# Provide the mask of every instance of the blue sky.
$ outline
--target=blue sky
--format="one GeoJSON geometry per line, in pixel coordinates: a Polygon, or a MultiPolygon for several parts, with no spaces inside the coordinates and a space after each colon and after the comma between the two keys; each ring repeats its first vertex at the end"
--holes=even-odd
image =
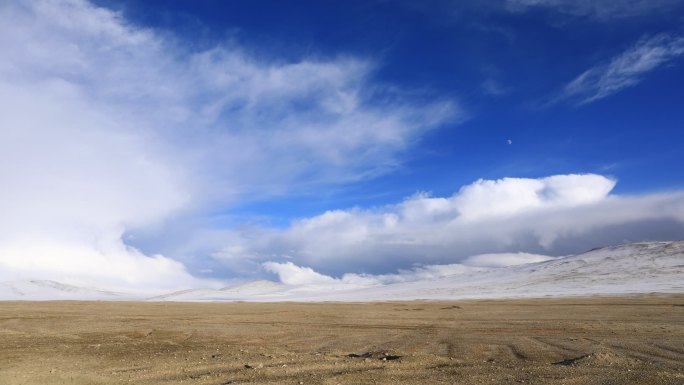
{"type": "MultiPolygon", "coordinates": [[[[348,199],[346,206],[386,204],[423,189],[442,195],[479,178],[495,179],[508,176],[535,177],[559,173],[591,172],[614,175],[620,179],[615,191],[631,193],[682,187],[683,171],[671,166],[684,163],[678,144],[683,143],[681,102],[684,71],[678,54],[649,70],[634,75],[635,84],[583,105],[579,99],[559,99],[565,86],[587,70],[605,64],[647,38],[663,34],[682,36],[684,9],[681,2],[656,1],[631,14],[596,15],[578,5],[576,12],[564,12],[561,6],[529,6],[514,10],[505,2],[450,2],[446,1],[410,2],[334,2],[302,1],[289,4],[268,1],[240,2],[213,1],[107,2],[103,4],[115,8],[137,23],[165,30],[199,48],[227,40],[235,41],[257,56],[287,61],[310,57],[356,56],[374,62],[373,81],[414,93],[418,99],[457,99],[467,116],[466,121],[448,122],[420,138],[402,157],[400,168],[365,183],[337,187],[326,192],[332,197],[318,201],[308,214],[328,208],[339,208],[339,199],[348,199]]],[[[305,205],[285,214],[288,218],[313,203],[307,198],[305,205]]],[[[617,2],[615,7],[636,8],[633,2],[617,2]]],[[[269,207],[265,214],[277,215],[280,209],[269,207]]]]}
{"type": "Polygon", "coordinates": [[[314,1],[289,4],[274,2],[169,2],[149,3],[129,2],[117,7],[134,20],[207,44],[229,38],[249,46],[254,53],[279,60],[296,60],[304,56],[358,55],[377,63],[374,80],[396,86],[425,98],[459,100],[467,116],[466,121],[448,122],[420,138],[401,158],[401,167],[365,182],[334,186],[315,192],[316,200],[306,193],[271,201],[261,201],[230,209],[231,213],[267,216],[272,224],[287,224],[294,217],[314,215],[326,210],[357,206],[373,206],[393,203],[418,191],[430,191],[437,195],[448,195],[461,186],[480,178],[495,179],[509,176],[534,177],[567,173],[600,173],[620,178],[616,192],[633,193],[681,188],[684,172],[666,165],[684,164],[684,153],[680,149],[684,134],[680,129],[684,116],[680,106],[682,68],[675,60],[635,78],[646,80],[595,102],[579,105],[576,100],[555,101],[564,86],[584,71],[612,60],[643,38],[664,33],[682,34],[683,4],[665,3],[641,14],[625,17],[564,14],[553,7],[534,7],[514,13],[494,1],[489,4],[441,2],[321,2],[314,1]]]}
{"type": "Polygon", "coordinates": [[[24,3],[11,1],[1,7],[3,58],[0,62],[0,97],[4,104],[0,129],[5,148],[0,176],[8,188],[0,193],[7,216],[0,224],[0,264],[8,277],[33,276],[72,280],[107,279],[118,285],[162,285],[174,280],[196,286],[201,278],[248,279],[273,276],[285,262],[337,276],[347,273],[383,274],[417,266],[457,264],[474,255],[519,252],[555,256],[618,242],[681,238],[684,230],[684,130],[684,89],[684,2],[675,0],[631,1],[502,0],[453,2],[449,1],[191,1],[36,0],[24,3]],[[104,263],[118,273],[90,273],[104,263]],[[148,269],[162,271],[148,278],[148,269]]]}

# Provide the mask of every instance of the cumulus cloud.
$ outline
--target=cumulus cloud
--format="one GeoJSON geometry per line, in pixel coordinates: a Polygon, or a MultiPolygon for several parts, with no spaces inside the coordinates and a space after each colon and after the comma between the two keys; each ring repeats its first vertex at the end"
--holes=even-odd
{"type": "Polygon", "coordinates": [[[124,246],[117,238],[106,243],[100,240],[99,249],[85,242],[68,243],[61,240],[48,240],[42,237],[39,242],[15,242],[4,244],[1,250],[2,254],[0,261],[0,281],[12,281],[24,279],[48,279],[77,286],[94,287],[125,292],[134,290],[138,294],[155,294],[161,291],[171,291],[191,287],[208,287],[219,288],[223,284],[217,280],[199,279],[191,275],[182,263],[160,255],[147,256],[132,248],[124,246]]]}
{"type": "Polygon", "coordinates": [[[239,202],[372,177],[396,167],[399,153],[423,133],[448,120],[457,121],[464,116],[454,101],[417,102],[398,95],[372,80],[374,62],[359,57],[310,58],[286,61],[277,58],[256,59],[236,44],[224,44],[200,52],[167,35],[129,23],[122,15],[82,0],[2,1],[0,15],[0,160],[0,271],[11,278],[81,279],[93,276],[108,277],[120,285],[139,284],[165,286],[167,282],[188,282],[193,279],[179,263],[163,256],[147,256],[125,244],[122,236],[158,226],[177,217],[192,218],[219,207],[222,211],[239,202]]]}
{"type": "Polygon", "coordinates": [[[496,180],[480,180],[464,187],[450,197],[434,197],[424,193],[416,194],[397,204],[371,209],[334,210],[309,218],[298,219],[285,229],[245,228],[245,236],[236,231],[230,239],[231,247],[215,254],[216,258],[230,264],[237,259],[257,264],[265,261],[280,262],[287,261],[300,266],[308,266],[324,274],[341,277],[346,273],[384,274],[401,269],[410,269],[416,262],[425,265],[450,265],[501,266],[515,263],[540,261],[547,256],[558,256],[582,252],[594,247],[633,241],[680,238],[684,230],[684,192],[635,196],[618,196],[610,193],[616,183],[614,179],[592,174],[577,175],[558,175],[539,179],[507,178],[496,180]]]}
{"type": "Polygon", "coordinates": [[[560,98],[577,102],[579,104],[585,104],[602,99],[639,83],[647,73],[672,62],[684,54],[684,38],[680,35],[663,34],[643,38],[626,51],[615,57],[610,62],[588,69],[564,87],[560,98]]]}

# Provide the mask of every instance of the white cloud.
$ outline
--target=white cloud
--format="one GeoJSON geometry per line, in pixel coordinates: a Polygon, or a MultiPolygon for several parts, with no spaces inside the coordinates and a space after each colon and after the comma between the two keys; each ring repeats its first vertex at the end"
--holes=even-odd
{"type": "Polygon", "coordinates": [[[626,51],[615,57],[610,62],[591,68],[583,73],[566,85],[560,98],[575,101],[581,104],[589,103],[604,98],[620,91],[625,88],[638,84],[643,78],[645,74],[670,63],[684,54],[684,37],[678,35],[660,34],[654,36],[642,38],[633,46],[626,51]]]}
{"type": "Polygon", "coordinates": [[[516,12],[522,12],[531,9],[550,9],[559,13],[571,16],[575,16],[588,17],[599,20],[608,20],[639,16],[653,12],[668,10],[682,2],[679,0],[506,0],[505,3],[509,10],[516,12]]]}
{"type": "MultiPolygon", "coordinates": [[[[400,96],[373,81],[373,61],[357,57],[307,58],[291,61],[255,58],[233,43],[198,52],[154,31],[129,24],[121,15],[80,0],[3,1],[0,6],[0,187],[0,279],[42,278],[71,283],[112,287],[170,288],[217,284],[192,277],[181,263],[160,255],[147,256],[123,242],[122,235],[152,230],[177,217],[196,225],[207,211],[230,208],[233,203],[302,191],[315,195],[319,186],[370,178],[397,166],[400,154],[427,130],[465,118],[454,101],[423,103],[400,96]]],[[[625,197],[609,195],[615,181],[598,175],[564,175],[538,179],[508,178],[496,181],[479,180],[447,198],[418,194],[394,205],[372,209],[337,210],[299,220],[283,230],[249,226],[233,231],[206,230],[206,239],[226,245],[215,257],[234,271],[245,274],[263,267],[292,283],[373,284],[442,276],[482,268],[464,265],[492,266],[535,260],[537,254],[556,255],[634,236],[660,238],[682,230],[684,195],[679,193],[625,197]]],[[[639,75],[678,56],[682,40],[664,37],[647,45],[643,60],[627,59],[607,79],[639,75]]],[[[587,78],[603,79],[602,71],[587,78]]]]}
{"type": "Polygon", "coordinates": [[[516,214],[522,211],[527,211],[545,207],[569,207],[596,202],[604,198],[613,188],[615,184],[614,180],[598,175],[586,174],[588,175],[560,175],[539,179],[506,178],[499,180],[480,180],[470,185],[463,187],[451,200],[452,206],[458,211],[460,218],[476,220],[492,216],[508,216],[516,214]]]}
{"type": "Polygon", "coordinates": [[[425,132],[448,120],[457,121],[463,117],[456,102],[419,103],[396,95],[372,80],[373,62],[358,57],[304,58],[297,60],[257,59],[232,43],[199,52],[156,31],[131,24],[119,14],[82,0],[37,0],[28,2],[10,1],[0,3],[0,179],[0,269],[5,276],[24,277],[83,279],[93,276],[112,278],[114,284],[126,285],[136,283],[165,286],[167,282],[187,282],[193,279],[180,264],[162,256],[148,257],[124,244],[122,234],[156,227],[176,217],[195,218],[215,208],[225,209],[236,202],[301,191],[315,191],[317,186],[367,178],[397,167],[399,153],[425,132]]]}
{"type": "Polygon", "coordinates": [[[539,179],[507,178],[495,181],[481,180],[464,187],[450,197],[432,197],[423,193],[410,197],[398,204],[372,209],[354,209],[329,211],[317,216],[296,221],[287,228],[280,230],[254,227],[247,229],[244,236],[239,231],[231,234],[230,242],[232,249],[227,248],[215,255],[216,259],[233,262],[237,259],[257,264],[261,262],[285,260],[301,266],[309,266],[319,272],[341,276],[348,272],[382,274],[400,269],[406,269],[417,263],[424,265],[463,264],[482,266],[497,266],[520,262],[537,262],[540,255],[557,256],[581,252],[597,246],[633,241],[679,238],[684,230],[684,192],[635,196],[621,196],[609,194],[616,181],[599,175],[580,175],[558,175],[539,179]]]}
{"type": "Polygon", "coordinates": [[[25,279],[48,279],[77,286],[104,288],[124,292],[134,290],[138,294],[157,294],[161,291],[171,291],[191,287],[209,287],[218,288],[222,286],[220,281],[194,278],[181,263],[160,255],[147,256],[132,248],[124,246],[118,238],[105,241],[100,238],[97,245],[80,242],[67,242],[61,239],[56,241],[40,238],[40,242],[5,242],[1,250],[0,267],[0,281],[11,281],[25,279]]]}

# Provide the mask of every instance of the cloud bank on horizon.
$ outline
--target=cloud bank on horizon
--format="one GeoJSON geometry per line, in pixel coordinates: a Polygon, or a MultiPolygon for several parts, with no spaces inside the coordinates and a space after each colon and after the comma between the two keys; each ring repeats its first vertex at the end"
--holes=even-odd
{"type": "MultiPolygon", "coordinates": [[[[367,282],[382,284],[435,277],[483,268],[541,261],[594,246],[633,240],[680,238],[684,231],[684,191],[631,195],[613,194],[616,179],[594,173],[547,173],[545,177],[480,179],[443,198],[422,191],[401,201],[355,207],[341,203],[319,215],[289,217],[289,225],[277,227],[260,224],[237,226],[217,225],[205,218],[254,202],[287,202],[287,197],[324,195],[332,187],[368,183],[400,170],[422,138],[445,127],[459,127],[474,115],[454,95],[438,96],[377,80],[382,60],[357,54],[313,55],[287,59],[254,54],[252,48],[230,41],[200,49],[169,32],[134,24],[121,13],[81,0],[31,0],[0,3],[0,229],[0,281],[32,278],[51,279],[66,283],[157,290],[203,286],[220,287],[226,278],[255,278],[277,274],[284,284],[367,282]],[[135,235],[163,234],[169,223],[182,223],[180,230],[192,235],[178,246],[183,255],[168,255],[135,247],[135,235]],[[201,279],[187,265],[198,271],[205,264],[222,266],[225,276],[201,279]]],[[[672,62],[682,55],[682,37],[663,34],[641,40],[626,52],[582,74],[565,87],[566,98],[588,103],[607,97],[639,82],[645,73],[672,62]]],[[[515,10],[532,5],[519,1],[515,10]]]]}
{"type": "Polygon", "coordinates": [[[615,184],[615,180],[599,175],[559,175],[537,179],[509,178],[498,180],[481,180],[463,187],[451,197],[433,197],[423,193],[408,198],[400,203],[380,208],[329,211],[321,215],[296,221],[285,230],[251,228],[234,235],[230,247],[215,256],[234,266],[243,266],[246,271],[265,261],[267,270],[277,273],[284,282],[302,281],[304,275],[317,282],[311,272],[295,269],[295,265],[301,265],[342,277],[352,266],[359,271],[374,274],[385,273],[388,265],[409,271],[416,262],[427,266],[457,264],[479,267],[497,267],[541,261],[548,258],[596,246],[638,241],[648,232],[654,237],[677,238],[684,230],[684,192],[625,197],[609,194],[615,184]],[[518,250],[524,250],[534,254],[510,254],[518,250]],[[279,256],[279,261],[272,261],[273,256],[279,256]]]}

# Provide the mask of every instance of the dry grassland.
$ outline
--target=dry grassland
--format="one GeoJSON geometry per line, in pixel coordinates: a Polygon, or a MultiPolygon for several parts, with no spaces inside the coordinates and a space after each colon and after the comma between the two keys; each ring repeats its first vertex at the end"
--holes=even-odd
{"type": "Polygon", "coordinates": [[[353,304],[331,303],[165,303],[119,302],[0,302],[0,384],[212,384],[568,384],[684,384],[684,295],[614,298],[436,302],[398,302],[353,304]]]}

